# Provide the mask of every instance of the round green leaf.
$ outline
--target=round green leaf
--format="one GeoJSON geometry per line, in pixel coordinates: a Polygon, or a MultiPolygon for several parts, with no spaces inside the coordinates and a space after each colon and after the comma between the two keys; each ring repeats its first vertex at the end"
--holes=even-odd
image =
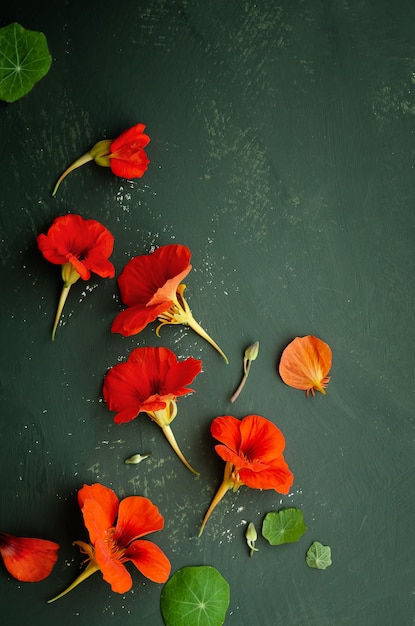
{"type": "Polygon", "coordinates": [[[49,71],[52,59],[47,46],[46,36],[42,33],[25,29],[19,23],[13,23],[0,29],[0,99],[10,103],[15,101],[27,94],[40,79],[49,71]]]}
{"type": "Polygon", "coordinates": [[[262,531],[263,536],[268,540],[271,545],[279,545],[298,541],[307,529],[305,525],[302,510],[294,508],[289,508],[274,512],[269,512],[265,517],[263,522],[262,531]]]}
{"type": "Polygon", "coordinates": [[[161,610],[166,626],[221,626],[224,622],[230,599],[230,591],[228,583],[214,567],[206,566],[196,566],[192,567],[185,567],[177,571],[164,586],[161,596],[161,610]]]}
{"type": "Polygon", "coordinates": [[[332,564],[331,555],[331,547],[322,545],[320,542],[316,541],[311,544],[311,545],[306,554],[306,562],[309,567],[324,570],[332,564]]]}

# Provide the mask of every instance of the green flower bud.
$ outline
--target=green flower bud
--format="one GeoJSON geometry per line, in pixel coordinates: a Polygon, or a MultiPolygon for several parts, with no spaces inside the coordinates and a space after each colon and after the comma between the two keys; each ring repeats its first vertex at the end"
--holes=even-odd
{"type": "Polygon", "coordinates": [[[254,522],[250,522],[246,530],[245,535],[248,546],[250,549],[250,557],[252,557],[254,552],[259,550],[255,547],[255,542],[257,539],[257,532],[253,523],[254,522]]]}
{"type": "Polygon", "coordinates": [[[149,457],[153,453],[149,453],[144,455],[136,454],[135,454],[128,458],[123,462],[126,464],[138,464],[145,459],[149,457]]]}

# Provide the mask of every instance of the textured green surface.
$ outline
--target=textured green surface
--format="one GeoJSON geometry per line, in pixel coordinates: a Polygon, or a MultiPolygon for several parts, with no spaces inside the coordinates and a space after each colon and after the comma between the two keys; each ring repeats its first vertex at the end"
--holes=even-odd
{"type": "Polygon", "coordinates": [[[410,625],[415,614],[413,589],[414,447],[414,251],[415,5],[412,1],[232,0],[129,0],[119,3],[69,1],[55,4],[24,1],[2,9],[2,26],[15,21],[46,35],[53,62],[49,73],[25,98],[0,108],[0,250],[2,290],[0,388],[0,530],[48,538],[61,543],[60,559],[49,579],[34,585],[11,581],[0,562],[2,621],[6,624],[161,625],[160,586],[134,574],[134,590],[124,596],[114,595],[98,573],[53,606],[45,601],[76,578],[82,558],[70,542],[85,539],[75,495],[84,482],[100,481],[122,496],[137,494],[151,497],[165,517],[165,529],[154,537],[177,568],[204,564],[216,567],[230,584],[231,597],[226,626],[283,625],[287,626],[410,625]],[[35,236],[46,230],[55,216],[71,211],[101,221],[116,236],[113,260],[118,274],[130,257],[171,241],[191,247],[193,269],[186,281],[188,301],[195,316],[226,352],[230,365],[194,334],[178,327],[164,328],[158,340],[152,324],[137,338],[110,334],[110,325],[120,306],[115,279],[74,284],[55,343],[49,337],[61,283],[58,268],[47,263],[37,250],[35,236]],[[184,453],[197,463],[201,478],[196,478],[176,459],[159,429],[144,416],[125,426],[116,426],[101,399],[104,372],[138,345],[164,345],[183,357],[203,358],[203,372],[194,383],[195,394],[181,400],[173,429],[184,453]],[[296,478],[289,497],[242,488],[228,494],[213,513],[200,540],[196,538],[203,515],[223,476],[223,463],[215,454],[209,428],[212,418],[229,413],[239,417],[255,412],[275,422],[286,437],[285,457],[296,478]],[[127,182],[92,164],[71,174],[55,199],[49,194],[60,172],[101,138],[110,138],[139,121],[147,124],[150,170],[139,181],[127,182]],[[249,559],[244,533],[248,520],[259,526],[266,512],[290,506],[302,508],[309,534],[332,548],[333,564],[322,576],[305,565],[305,541],[274,549],[261,537],[254,558],[249,559]],[[281,383],[276,370],[281,350],[297,335],[314,334],[331,345],[334,360],[326,396],[310,397],[281,383]],[[257,339],[262,348],[242,395],[233,406],[228,401],[240,379],[243,351],[257,339]],[[137,466],[123,463],[133,453],[153,453],[137,466]]]}

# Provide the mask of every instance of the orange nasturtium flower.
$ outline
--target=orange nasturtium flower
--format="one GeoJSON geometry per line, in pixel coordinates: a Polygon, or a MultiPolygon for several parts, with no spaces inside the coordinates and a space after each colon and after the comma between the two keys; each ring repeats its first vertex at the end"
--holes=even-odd
{"type": "Polygon", "coordinates": [[[115,274],[114,266],[108,259],[113,252],[114,238],[110,232],[98,221],[91,219],[86,220],[77,214],[70,214],[55,218],[47,234],[40,234],[37,238],[38,247],[46,259],[52,263],[61,265],[62,278],[64,283],[59,301],[52,331],[52,340],[54,339],[59,320],[71,286],[80,278],[84,280],[89,280],[92,271],[103,278],[112,278],[115,274]]]}
{"type": "Polygon", "coordinates": [[[98,165],[111,168],[112,172],[117,176],[129,179],[142,177],[144,173],[148,168],[149,160],[144,149],[150,141],[149,135],[144,134],[145,124],[139,123],[123,132],[116,140],[104,140],[100,141],[93,146],[90,151],[80,157],[70,166],[65,170],[58,180],[51,195],[55,196],[59,186],[62,181],[69,173],[90,161],[94,160],[98,165]]]}
{"type": "Polygon", "coordinates": [[[288,385],[297,389],[305,390],[308,397],[310,391],[314,395],[316,389],[325,395],[325,389],[330,379],[328,375],[332,364],[332,352],[328,344],[313,335],[295,338],[284,350],[281,357],[279,367],[279,373],[283,381],[288,385]]]}
{"type": "Polygon", "coordinates": [[[272,489],[283,494],[288,494],[294,478],[283,456],[283,451],[285,447],[285,439],[281,431],[270,421],[256,414],[246,416],[241,420],[229,415],[215,418],[211,425],[211,435],[221,443],[214,447],[218,455],[225,461],[224,478],[205,515],[199,532],[200,536],[211,513],[229,490],[237,491],[241,485],[259,489],[272,489]]]}
{"type": "Polygon", "coordinates": [[[224,353],[195,320],[183,296],[186,286],[180,282],[185,278],[192,268],[190,264],[191,253],[188,247],[177,244],[170,244],[157,248],[154,252],[134,257],[126,265],[118,278],[118,282],[122,302],[129,307],[117,315],[112,326],[112,331],[128,336],[141,332],[147,324],[157,319],[161,322],[155,331],[158,336],[160,328],[167,324],[184,324],[189,326],[197,333],[206,340],[228,361],[224,353]]]}
{"type": "Polygon", "coordinates": [[[24,582],[37,582],[45,579],[51,572],[57,560],[58,556],[59,545],[51,541],[42,539],[34,538],[16,537],[7,533],[0,533],[0,553],[3,559],[5,567],[12,576],[18,580],[24,582]]]}
{"type": "Polygon", "coordinates": [[[126,497],[120,502],[115,492],[99,483],[85,485],[78,491],[78,502],[81,509],[85,525],[89,533],[90,543],[79,541],[74,542],[88,558],[88,563],[85,569],[68,588],[48,602],[52,602],[62,597],[95,572],[101,570],[104,580],[110,584],[113,592],[124,594],[132,588],[132,577],[123,563],[131,561],[142,574],[154,582],[163,583],[168,579],[171,567],[168,559],[162,550],[151,541],[142,540],[141,537],[162,529],[164,525],[164,520],[157,508],[148,498],[137,496],[126,497]]]}
{"type": "Polygon", "coordinates": [[[202,370],[202,361],[191,357],[179,362],[175,354],[167,348],[141,347],[132,351],[127,361],[118,364],[112,367],[105,376],[103,387],[103,395],[109,409],[117,413],[114,420],[117,424],[129,422],[138,416],[140,412],[146,413],[153,421],[159,425],[171,446],[180,459],[193,473],[198,474],[190,465],[183,455],[172,432],[170,424],[177,415],[177,398],[194,391],[187,387],[202,370]]]}

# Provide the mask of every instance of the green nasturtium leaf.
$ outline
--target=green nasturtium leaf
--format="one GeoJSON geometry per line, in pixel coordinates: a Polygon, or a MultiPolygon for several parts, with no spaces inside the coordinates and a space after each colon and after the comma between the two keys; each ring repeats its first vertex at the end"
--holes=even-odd
{"type": "Polygon", "coordinates": [[[230,591],[228,583],[214,567],[208,566],[183,567],[175,573],[164,586],[161,595],[161,610],[166,626],[222,626],[230,600],[230,591]]]}
{"type": "Polygon", "coordinates": [[[265,516],[262,527],[262,533],[271,545],[279,545],[298,541],[307,529],[305,525],[302,510],[294,508],[289,508],[276,511],[270,512],[265,516]]]}
{"type": "Polygon", "coordinates": [[[52,59],[48,49],[46,38],[44,33],[28,30],[17,23],[12,23],[0,29],[0,99],[10,103],[15,101],[27,94],[40,79],[44,77],[50,68],[52,59]]]}
{"type": "Polygon", "coordinates": [[[320,542],[316,541],[311,544],[311,545],[306,554],[306,562],[309,567],[324,570],[332,564],[331,555],[331,547],[322,545],[320,542]]]}

